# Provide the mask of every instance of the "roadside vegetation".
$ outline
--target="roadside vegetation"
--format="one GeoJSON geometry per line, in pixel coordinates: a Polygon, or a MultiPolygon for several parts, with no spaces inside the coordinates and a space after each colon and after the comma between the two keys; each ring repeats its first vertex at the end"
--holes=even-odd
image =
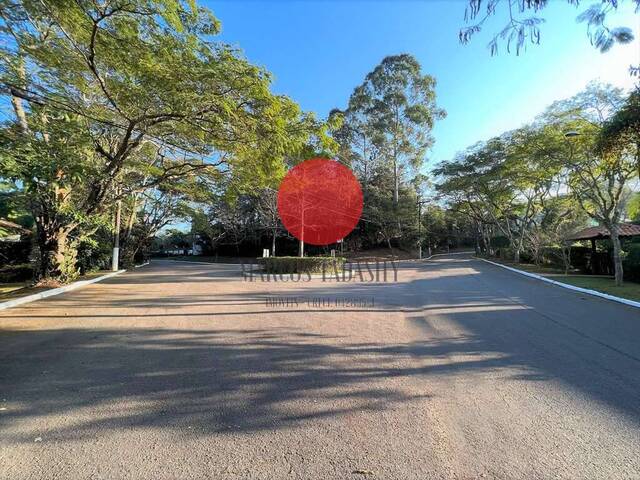
{"type": "Polygon", "coordinates": [[[474,145],[450,161],[443,162],[433,171],[439,179],[437,190],[450,209],[463,214],[474,223],[477,251],[486,255],[510,258],[515,264],[525,259],[535,264],[556,264],[567,271],[576,266],[576,260],[593,261],[594,254],[587,259],[584,250],[573,246],[572,235],[590,224],[603,225],[609,233],[607,242],[600,241],[599,248],[611,253],[615,283],[620,286],[623,282],[626,258],[629,280],[637,279],[640,244],[620,237],[620,226],[623,221],[640,221],[633,206],[638,198],[637,188],[640,171],[640,89],[628,94],[610,86],[593,83],[572,98],[554,103],[531,124],[474,145]]]}
{"type": "Polygon", "coordinates": [[[584,288],[635,301],[640,301],[640,282],[634,281],[627,281],[622,285],[616,285],[614,276],[609,275],[595,275],[584,271],[574,267],[568,273],[561,266],[555,266],[551,263],[538,265],[530,263],[517,263],[499,258],[491,258],[491,261],[545,277],[555,281],[584,288]]]}
{"type": "MultiPolygon", "coordinates": [[[[389,55],[372,68],[343,104],[322,119],[302,110],[292,99],[271,92],[271,73],[250,63],[236,48],[219,41],[220,22],[210,11],[191,2],[156,0],[116,0],[106,4],[0,0],[1,94],[14,115],[0,125],[0,221],[0,283],[37,282],[41,285],[67,283],[86,273],[110,267],[115,245],[119,248],[119,266],[127,268],[151,256],[257,257],[267,248],[271,257],[298,255],[298,244],[283,227],[277,211],[277,188],[288,170],[306,159],[323,155],[351,167],[362,187],[365,205],[359,224],[341,244],[306,248],[307,255],[367,258],[388,250],[390,258],[405,258],[458,247],[470,247],[484,255],[556,267],[566,271],[588,271],[595,259],[593,250],[570,239],[574,233],[591,224],[604,225],[611,233],[609,240],[599,242],[595,253],[610,263],[616,284],[640,279],[640,242],[618,235],[622,222],[640,222],[638,184],[640,172],[640,91],[625,92],[607,85],[593,84],[571,98],[554,103],[532,123],[470,147],[453,159],[439,162],[427,177],[427,156],[434,142],[433,127],[447,115],[436,99],[436,79],[410,54],[389,55]]],[[[631,40],[624,30],[606,29],[605,18],[616,2],[603,2],[606,11],[598,17],[600,50],[631,40]]],[[[479,2],[469,1],[470,21],[480,17],[479,2]]],[[[472,26],[460,36],[463,44],[480,30],[472,26]]]]}
{"type": "Polygon", "coordinates": [[[640,284],[631,282],[628,282],[623,285],[616,285],[614,280],[610,278],[587,276],[574,276],[568,275],[566,276],[554,276],[553,279],[559,282],[570,284],[579,287],[593,290],[611,295],[636,301],[640,301],[640,284]]]}
{"type": "Polygon", "coordinates": [[[236,197],[244,191],[254,191],[273,184],[286,170],[287,165],[331,148],[335,143],[327,134],[328,124],[301,110],[290,98],[270,93],[271,75],[247,61],[235,48],[215,40],[221,25],[211,12],[191,2],[153,1],[114,1],[104,5],[92,2],[6,1],[1,4],[2,68],[0,72],[3,96],[13,106],[14,118],[0,127],[0,176],[3,194],[10,203],[8,218],[28,217],[33,226],[33,275],[41,282],[69,282],[86,270],[108,265],[114,236],[118,237],[123,266],[130,266],[147,251],[156,233],[176,219],[189,217],[195,204],[236,197]]]}

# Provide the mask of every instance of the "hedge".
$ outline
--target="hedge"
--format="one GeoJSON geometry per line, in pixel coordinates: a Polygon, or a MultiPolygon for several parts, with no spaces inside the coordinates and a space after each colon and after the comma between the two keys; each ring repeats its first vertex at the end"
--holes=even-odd
{"type": "Polygon", "coordinates": [[[32,245],[30,240],[23,240],[16,242],[9,242],[0,240],[0,265],[4,264],[7,265],[14,265],[28,263],[32,245]]]}
{"type": "Polygon", "coordinates": [[[623,263],[624,279],[636,282],[640,282],[640,243],[631,243],[628,247],[623,263]]]}
{"type": "Polygon", "coordinates": [[[257,259],[263,265],[264,269],[267,273],[285,274],[292,273],[316,273],[342,271],[346,259],[342,257],[266,257],[257,259]]]}
{"type": "Polygon", "coordinates": [[[33,266],[30,264],[19,264],[17,265],[8,265],[0,268],[0,283],[7,283],[20,282],[30,280],[33,278],[34,274],[33,266]]]}

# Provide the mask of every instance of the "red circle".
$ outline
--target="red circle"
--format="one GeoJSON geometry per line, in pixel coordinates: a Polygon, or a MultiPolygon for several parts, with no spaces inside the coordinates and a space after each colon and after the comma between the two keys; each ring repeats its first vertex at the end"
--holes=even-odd
{"type": "Polygon", "coordinates": [[[363,207],[363,195],[359,182],[349,169],[336,161],[322,158],[315,158],[301,163],[289,171],[281,183],[278,193],[278,211],[285,228],[296,238],[312,245],[326,245],[334,243],[348,235],[358,223],[363,207]]]}

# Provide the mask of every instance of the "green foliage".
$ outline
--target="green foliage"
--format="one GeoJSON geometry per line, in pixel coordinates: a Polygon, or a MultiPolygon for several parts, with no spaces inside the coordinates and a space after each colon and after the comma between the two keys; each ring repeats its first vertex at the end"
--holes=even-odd
{"type": "Polygon", "coordinates": [[[292,99],[270,93],[271,74],[249,63],[236,48],[213,40],[221,27],[216,17],[190,0],[116,0],[105,5],[83,0],[76,2],[52,2],[0,0],[0,81],[17,118],[0,129],[0,176],[23,185],[38,231],[41,277],[72,278],[76,259],[73,249],[100,229],[110,228],[115,204],[122,202],[129,222],[123,227],[127,258],[145,245],[164,223],[185,214],[191,202],[204,202],[223,177],[236,195],[269,184],[284,174],[287,159],[300,157],[313,148],[331,149],[335,146],[327,131],[331,127],[302,112],[292,99]],[[160,221],[158,203],[167,203],[160,221]]]}
{"type": "MultiPolygon", "coordinates": [[[[492,0],[484,2],[480,0],[467,0],[467,4],[464,17],[466,22],[476,22],[459,30],[459,39],[462,44],[467,44],[473,36],[479,33],[488,17],[503,15],[507,19],[504,27],[494,35],[488,45],[492,56],[498,54],[499,42],[506,42],[507,52],[511,52],[514,46],[517,55],[526,48],[527,44],[536,45],[540,43],[541,33],[540,26],[545,22],[544,18],[536,15],[525,17],[530,12],[537,14],[548,6],[549,0],[507,0],[503,2],[492,0]]],[[[630,43],[634,38],[632,31],[629,27],[612,27],[607,25],[606,21],[609,14],[615,11],[624,0],[603,0],[589,6],[577,16],[576,21],[587,24],[587,33],[592,45],[603,53],[607,51],[616,43],[623,44],[630,43]]],[[[640,9],[640,0],[629,0],[634,5],[637,13],[640,9]]],[[[565,0],[569,5],[580,6],[580,0],[565,0]]]]}
{"type": "Polygon", "coordinates": [[[0,283],[9,283],[27,281],[32,279],[34,275],[34,270],[32,265],[28,263],[21,264],[11,265],[6,265],[0,268],[0,283]]]}
{"type": "Polygon", "coordinates": [[[640,177],[640,86],[636,86],[635,90],[629,95],[620,109],[618,110],[605,122],[600,130],[596,139],[596,150],[603,155],[628,155],[635,158],[635,165],[638,176],[640,177]]]}
{"type": "Polygon", "coordinates": [[[423,73],[420,65],[415,58],[407,54],[386,57],[367,75],[364,82],[353,91],[345,112],[334,110],[329,117],[337,121],[333,134],[338,144],[338,156],[341,161],[352,168],[362,186],[364,198],[364,208],[360,225],[351,236],[359,236],[364,246],[373,246],[381,243],[415,249],[418,238],[418,218],[417,197],[427,184],[426,177],[420,172],[424,166],[427,151],[433,144],[431,133],[435,121],[444,117],[445,112],[437,107],[435,95],[435,78],[423,73]]]}
{"type": "MultiPolygon", "coordinates": [[[[356,132],[370,135],[373,148],[372,154],[379,158],[381,164],[392,172],[394,183],[393,197],[394,203],[398,204],[399,186],[405,176],[414,175],[419,172],[424,163],[426,153],[433,143],[431,131],[436,120],[444,117],[446,113],[435,105],[435,78],[422,73],[420,63],[412,56],[407,54],[385,57],[380,64],[366,76],[365,82],[353,92],[345,118],[345,126],[356,132]],[[349,123],[353,116],[354,126],[349,123]]],[[[361,161],[368,161],[362,152],[361,161]]]]}
{"type": "Polygon", "coordinates": [[[636,159],[620,140],[616,148],[614,138],[607,142],[609,147],[603,149],[600,143],[602,129],[607,127],[608,123],[625,104],[622,90],[609,86],[592,83],[582,92],[567,100],[554,103],[545,114],[544,119],[558,138],[556,149],[564,155],[567,160],[567,182],[573,196],[587,214],[599,223],[606,226],[615,225],[622,220],[629,181],[636,175],[636,159]],[[579,132],[577,136],[560,139],[563,134],[568,131],[579,132]]]}
{"type": "Polygon", "coordinates": [[[537,263],[541,261],[544,248],[557,247],[561,251],[565,268],[570,268],[568,237],[587,224],[587,216],[614,232],[612,236],[616,277],[618,284],[622,281],[622,251],[615,230],[623,218],[630,182],[637,172],[637,140],[630,122],[634,94],[625,101],[621,90],[609,86],[592,83],[583,91],[569,99],[554,103],[535,123],[469,148],[454,160],[441,163],[435,172],[441,180],[437,188],[452,208],[465,213],[477,224],[488,253],[497,246],[494,228],[508,240],[508,248],[501,248],[501,252],[511,252],[517,263],[521,254],[530,255],[537,263]]]}
{"type": "Polygon", "coordinates": [[[640,223],[640,193],[635,193],[628,202],[627,207],[627,214],[629,218],[636,223],[640,223]]]}
{"type": "Polygon", "coordinates": [[[29,239],[14,242],[0,241],[0,265],[9,265],[27,263],[31,252],[31,240],[29,239]]]}
{"type": "MultiPolygon", "coordinates": [[[[0,219],[6,219],[27,228],[31,228],[34,223],[33,218],[29,212],[27,199],[22,189],[10,181],[0,178],[0,219]]],[[[0,227],[0,234],[2,232],[0,227]]]]}
{"type": "Polygon", "coordinates": [[[527,237],[535,224],[540,220],[546,200],[551,197],[554,183],[562,168],[562,160],[554,147],[553,136],[545,126],[535,125],[520,128],[471,147],[457,156],[456,160],[442,163],[433,172],[442,179],[437,189],[441,195],[445,196],[456,210],[463,211],[478,224],[487,224],[496,228],[509,242],[509,247],[516,260],[524,250],[527,237]]]}
{"type": "Polygon", "coordinates": [[[180,249],[189,248],[191,245],[191,240],[190,235],[175,228],[171,228],[164,231],[157,237],[158,245],[163,249],[167,250],[176,249],[180,249]]]}
{"type": "Polygon", "coordinates": [[[640,282],[640,243],[631,243],[629,247],[623,262],[624,268],[625,279],[636,282],[640,282]]]}
{"type": "Polygon", "coordinates": [[[60,258],[56,259],[56,263],[58,271],[56,281],[62,283],[62,284],[69,283],[75,280],[80,276],[81,272],[77,262],[78,253],[77,246],[79,242],[76,241],[60,252],[60,258]]]}
{"type": "Polygon", "coordinates": [[[80,273],[82,274],[110,268],[110,264],[112,252],[111,237],[110,232],[103,230],[99,230],[94,236],[83,239],[79,244],[77,248],[77,267],[80,273]]]}

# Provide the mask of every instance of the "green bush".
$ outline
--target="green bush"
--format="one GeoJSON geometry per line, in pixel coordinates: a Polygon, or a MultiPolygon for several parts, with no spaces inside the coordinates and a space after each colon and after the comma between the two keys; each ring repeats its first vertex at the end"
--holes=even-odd
{"type": "Polygon", "coordinates": [[[28,262],[32,247],[30,238],[26,240],[22,240],[18,242],[8,242],[0,240],[0,264],[13,265],[23,264],[28,262]]]}
{"type": "Polygon", "coordinates": [[[26,264],[10,265],[0,268],[0,283],[7,283],[20,282],[30,280],[33,278],[34,274],[33,266],[31,264],[25,263],[26,264]]]}
{"type": "Polygon", "coordinates": [[[628,250],[624,259],[623,263],[624,279],[636,282],[640,282],[640,244],[636,243],[633,243],[628,246],[628,250]]]}
{"type": "Polygon", "coordinates": [[[102,269],[106,269],[110,267],[112,252],[112,244],[110,238],[101,238],[97,241],[93,239],[84,239],[78,244],[77,252],[76,265],[81,274],[84,274],[102,269]]]}
{"type": "Polygon", "coordinates": [[[341,272],[346,261],[344,257],[268,257],[266,258],[259,258],[258,261],[264,266],[264,270],[268,273],[282,274],[297,273],[320,273],[325,272],[330,273],[336,270],[341,272]]]}

